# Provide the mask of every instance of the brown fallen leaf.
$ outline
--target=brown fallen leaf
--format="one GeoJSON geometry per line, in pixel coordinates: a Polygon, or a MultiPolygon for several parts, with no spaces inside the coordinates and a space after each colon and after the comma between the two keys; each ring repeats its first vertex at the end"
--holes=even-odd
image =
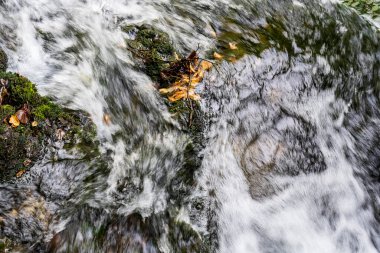
{"type": "Polygon", "coordinates": [[[26,111],[22,109],[21,109],[17,111],[15,115],[16,115],[19,121],[23,124],[27,124],[29,121],[28,115],[26,111]]]}
{"type": "Polygon", "coordinates": [[[8,214],[14,218],[16,218],[18,215],[18,211],[16,209],[12,209],[12,211],[8,214]]]}
{"type": "Polygon", "coordinates": [[[65,135],[65,131],[61,129],[57,129],[55,134],[58,140],[61,141],[65,135]]]}
{"type": "Polygon", "coordinates": [[[30,159],[26,159],[23,163],[24,166],[27,167],[31,164],[32,161],[30,159]]]}
{"type": "Polygon", "coordinates": [[[213,30],[211,30],[210,33],[211,37],[216,38],[217,38],[217,33],[213,30]]]}
{"type": "Polygon", "coordinates": [[[213,64],[211,62],[203,60],[200,65],[201,68],[205,71],[206,71],[212,68],[213,64]]]}
{"type": "Polygon", "coordinates": [[[9,94],[5,86],[1,87],[0,88],[0,104],[1,106],[6,96],[9,94]]]}
{"type": "Polygon", "coordinates": [[[17,111],[15,115],[16,115],[19,121],[23,124],[27,124],[29,121],[29,119],[30,109],[28,104],[24,104],[22,108],[17,111]]]}
{"type": "Polygon", "coordinates": [[[232,42],[229,43],[229,48],[232,50],[237,50],[238,49],[237,44],[238,43],[232,42]]]}
{"type": "Polygon", "coordinates": [[[16,177],[19,178],[24,174],[25,174],[26,171],[27,170],[23,169],[21,170],[16,173],[16,177]]]}
{"type": "Polygon", "coordinates": [[[235,63],[237,60],[235,56],[232,56],[228,58],[229,61],[233,63],[235,63]]]}
{"type": "MultiPolygon", "coordinates": [[[[198,84],[203,80],[205,72],[212,68],[213,64],[210,62],[205,60],[201,60],[198,56],[196,51],[192,51],[187,58],[181,58],[176,61],[171,63],[168,69],[161,72],[161,76],[165,77],[166,80],[171,80],[169,87],[159,89],[160,94],[166,95],[170,102],[174,102],[183,99],[199,100],[200,96],[195,93],[195,89],[198,84]]],[[[221,59],[224,56],[219,55],[221,59]]]]}
{"type": "Polygon", "coordinates": [[[216,52],[214,52],[213,57],[218,60],[224,59],[222,58],[224,57],[220,54],[216,52]]]}
{"type": "Polygon", "coordinates": [[[175,52],[174,51],[174,56],[176,61],[180,60],[180,59],[177,53],[175,52]]]}
{"type": "Polygon", "coordinates": [[[169,101],[172,102],[179,101],[177,100],[189,98],[193,100],[199,100],[200,98],[200,96],[196,94],[195,93],[194,89],[191,89],[191,88],[187,91],[179,91],[168,97],[169,101]]]}
{"type": "Polygon", "coordinates": [[[111,118],[109,114],[105,113],[103,116],[103,121],[106,125],[110,125],[111,123],[111,118]]]}
{"type": "Polygon", "coordinates": [[[13,125],[11,126],[15,128],[18,127],[20,124],[20,122],[16,115],[12,115],[9,120],[9,123],[13,125]]]}
{"type": "Polygon", "coordinates": [[[35,127],[39,124],[38,123],[37,121],[33,121],[31,125],[33,126],[31,127],[35,127]]]}

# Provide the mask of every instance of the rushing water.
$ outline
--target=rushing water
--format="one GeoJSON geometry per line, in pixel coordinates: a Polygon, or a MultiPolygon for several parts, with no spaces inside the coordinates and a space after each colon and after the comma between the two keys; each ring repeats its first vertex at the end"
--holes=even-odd
{"type": "Polygon", "coordinates": [[[380,127],[379,78],[380,54],[378,33],[351,10],[330,1],[304,1],[196,0],[125,1],[107,0],[0,0],[0,43],[10,58],[10,70],[21,73],[36,83],[40,92],[71,108],[88,111],[97,127],[102,155],[99,159],[84,162],[78,155],[60,151],[48,151],[43,160],[34,166],[29,174],[18,182],[0,185],[0,237],[7,237],[17,243],[13,251],[30,252],[234,252],[244,253],[380,252],[380,127]],[[249,54],[234,63],[222,62],[207,75],[199,91],[203,97],[201,106],[207,120],[201,155],[203,159],[199,168],[186,174],[190,181],[182,181],[183,152],[190,139],[170,114],[150,79],[134,67],[134,61],[125,44],[126,36],[119,25],[150,23],[168,33],[175,47],[185,54],[198,47],[201,54],[215,45],[212,31],[240,33],[251,48],[249,54]],[[110,114],[111,125],[104,124],[103,114],[110,114]],[[257,34],[264,36],[266,41],[259,40],[257,34]]]}

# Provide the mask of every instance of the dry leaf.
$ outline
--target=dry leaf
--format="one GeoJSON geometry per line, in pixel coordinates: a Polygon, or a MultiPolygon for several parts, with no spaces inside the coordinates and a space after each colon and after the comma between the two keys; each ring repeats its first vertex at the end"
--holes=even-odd
{"type": "Polygon", "coordinates": [[[210,34],[213,38],[217,38],[217,35],[215,31],[213,29],[212,31],[211,29],[210,34]]]}
{"type": "Polygon", "coordinates": [[[65,131],[61,129],[57,129],[55,134],[56,134],[57,139],[60,141],[62,140],[65,135],[65,131]]]}
{"type": "Polygon", "coordinates": [[[200,100],[200,96],[196,94],[189,94],[189,98],[193,100],[200,100]]]}
{"type": "MultiPolygon", "coordinates": [[[[172,78],[170,75],[175,76],[181,76],[173,82],[169,87],[159,89],[160,94],[167,95],[170,102],[174,102],[182,99],[186,99],[199,100],[200,96],[195,93],[195,87],[203,80],[204,76],[204,72],[210,69],[214,65],[208,61],[202,60],[200,61],[196,51],[194,51],[186,58],[177,60],[176,62],[172,63],[170,69],[160,75],[167,77],[166,79],[172,78]]],[[[220,59],[224,56],[219,55],[220,59]]]]}
{"type": "Polygon", "coordinates": [[[232,42],[229,43],[229,48],[232,50],[237,50],[238,49],[237,44],[238,43],[232,42]]]}
{"type": "Polygon", "coordinates": [[[22,170],[21,170],[16,173],[16,177],[19,178],[27,171],[24,169],[22,170]]]}
{"type": "Polygon", "coordinates": [[[31,127],[35,127],[39,124],[38,123],[37,121],[33,121],[31,125],[33,126],[31,127]]]}
{"type": "Polygon", "coordinates": [[[177,53],[175,52],[174,51],[174,56],[176,61],[180,60],[180,59],[177,53]]]}
{"type": "Polygon", "coordinates": [[[23,163],[24,166],[27,167],[31,164],[32,161],[30,159],[26,159],[23,163]]]}
{"type": "Polygon", "coordinates": [[[174,92],[178,90],[186,90],[187,88],[180,85],[183,85],[183,82],[176,82],[174,85],[168,88],[163,88],[158,91],[162,94],[166,94],[174,92]]]}
{"type": "Polygon", "coordinates": [[[18,215],[18,211],[16,209],[12,209],[12,211],[8,214],[14,218],[16,218],[18,215]]]}
{"type": "Polygon", "coordinates": [[[233,63],[235,63],[237,60],[235,56],[231,56],[231,58],[230,56],[228,60],[233,63]]]}
{"type": "Polygon", "coordinates": [[[214,52],[213,57],[218,60],[224,59],[222,58],[224,57],[220,54],[216,52],[214,52]]]}
{"type": "Polygon", "coordinates": [[[11,126],[15,128],[18,127],[20,124],[20,122],[16,115],[12,115],[9,120],[9,123],[13,125],[11,126]]]}
{"type": "Polygon", "coordinates": [[[21,109],[17,111],[15,115],[16,115],[19,121],[23,124],[27,124],[29,121],[28,115],[26,111],[22,109],[21,109]]]}
{"type": "Polygon", "coordinates": [[[106,125],[110,125],[111,121],[110,115],[106,113],[103,115],[103,121],[106,125]]]}
{"type": "Polygon", "coordinates": [[[174,102],[184,98],[187,98],[187,91],[179,91],[170,96],[168,98],[170,102],[174,102]]]}
{"type": "Polygon", "coordinates": [[[212,68],[213,64],[211,62],[203,60],[201,63],[200,67],[205,71],[206,71],[212,68]]]}
{"type": "Polygon", "coordinates": [[[6,96],[9,94],[6,88],[4,87],[6,86],[4,86],[0,88],[0,104],[1,106],[6,96]]]}
{"type": "Polygon", "coordinates": [[[192,74],[196,72],[196,71],[192,65],[191,63],[189,68],[190,70],[191,75],[192,74]]]}

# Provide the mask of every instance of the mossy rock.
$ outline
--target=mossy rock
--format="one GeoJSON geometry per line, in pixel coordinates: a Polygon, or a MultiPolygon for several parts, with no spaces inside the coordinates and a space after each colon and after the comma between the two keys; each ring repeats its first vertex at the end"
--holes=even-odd
{"type": "Polygon", "coordinates": [[[8,63],[8,59],[7,56],[4,51],[0,48],[0,71],[6,71],[8,63]]]}
{"type": "Polygon", "coordinates": [[[251,25],[238,21],[238,19],[226,18],[225,19],[218,30],[218,34],[216,40],[216,47],[210,50],[207,54],[209,58],[213,58],[213,53],[216,52],[222,55],[224,60],[233,62],[241,58],[246,55],[253,55],[260,56],[263,51],[272,47],[273,47],[281,51],[285,51],[291,55],[295,54],[292,45],[292,41],[284,35],[286,31],[284,25],[279,17],[266,18],[266,24],[253,27],[251,25]],[[234,44],[237,48],[231,48],[230,43],[234,44]]]}
{"type": "Polygon", "coordinates": [[[372,18],[376,18],[380,16],[380,2],[373,0],[344,0],[343,3],[355,9],[361,14],[366,14],[372,17],[372,18]]]}
{"type": "Polygon", "coordinates": [[[37,90],[35,84],[26,78],[16,73],[6,72],[0,72],[0,79],[7,80],[7,85],[8,95],[4,97],[3,103],[0,108],[0,182],[11,179],[19,171],[28,169],[44,154],[45,148],[52,143],[58,141],[64,143],[63,147],[67,150],[77,149],[84,154],[84,158],[91,158],[99,154],[95,127],[88,115],[80,111],[74,111],[63,108],[53,102],[50,98],[39,95],[37,90]],[[27,123],[14,127],[9,123],[10,117],[23,107],[27,106],[29,110],[27,123]]]}
{"type": "MultiPolygon", "coordinates": [[[[183,158],[183,164],[176,176],[172,181],[168,189],[174,202],[180,202],[183,196],[190,193],[194,180],[194,173],[200,167],[202,160],[200,152],[204,147],[204,141],[203,132],[205,125],[203,113],[198,102],[192,101],[179,100],[175,102],[166,101],[169,111],[175,119],[179,122],[182,127],[183,131],[189,135],[189,141],[184,150],[183,158]]],[[[165,87],[172,81],[169,77],[163,78],[160,74],[169,67],[168,61],[174,61],[176,52],[167,34],[149,25],[143,25],[141,26],[125,26],[120,28],[131,37],[127,41],[130,51],[134,54],[136,61],[141,60],[140,69],[158,83],[160,87],[165,87]]]]}
{"type": "Polygon", "coordinates": [[[129,34],[130,38],[126,41],[128,45],[129,49],[134,55],[134,56],[142,61],[139,68],[147,74],[152,80],[162,84],[163,80],[161,77],[161,73],[164,69],[168,67],[167,61],[173,59],[175,51],[169,37],[166,33],[146,24],[141,26],[125,26],[120,29],[125,32],[129,34]]]}
{"type": "Polygon", "coordinates": [[[173,252],[184,253],[206,253],[210,252],[206,244],[202,239],[200,235],[188,224],[184,222],[180,221],[171,220],[169,223],[169,230],[168,239],[173,248],[173,252]]]}

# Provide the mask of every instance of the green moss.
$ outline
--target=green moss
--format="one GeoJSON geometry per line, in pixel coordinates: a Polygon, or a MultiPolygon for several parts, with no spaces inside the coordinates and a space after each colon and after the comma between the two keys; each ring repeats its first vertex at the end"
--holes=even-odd
{"type": "Polygon", "coordinates": [[[62,109],[57,105],[49,101],[44,104],[40,105],[35,108],[32,109],[32,113],[37,121],[40,121],[45,119],[48,118],[52,120],[54,120],[61,116],[62,112],[62,109]]]}
{"type": "Polygon", "coordinates": [[[52,102],[50,98],[39,95],[36,88],[35,84],[30,81],[26,78],[16,73],[4,72],[0,72],[0,78],[8,81],[8,94],[4,99],[4,103],[0,108],[0,181],[7,180],[15,176],[19,169],[28,169],[43,153],[49,139],[57,140],[56,131],[60,129],[65,132],[70,134],[66,134],[61,141],[71,143],[84,153],[85,157],[94,157],[99,154],[98,145],[96,141],[96,130],[93,124],[84,113],[64,109],[58,105],[52,102]],[[13,114],[27,103],[30,112],[28,124],[21,124],[15,128],[11,127],[7,122],[3,123],[3,119],[13,114]],[[23,166],[23,162],[28,158],[33,162],[27,167],[23,166]],[[34,127],[30,123],[37,120],[38,125],[34,127]]]}
{"type": "Polygon", "coordinates": [[[53,103],[50,99],[46,97],[40,96],[34,83],[33,83],[28,79],[16,73],[6,72],[0,72],[0,78],[8,80],[9,88],[9,97],[6,98],[6,102],[12,106],[17,109],[21,108],[24,104],[28,104],[30,108],[32,116],[37,120],[43,120],[47,118],[54,120],[62,116],[63,111],[60,106],[53,103]]]}
{"type": "Polygon", "coordinates": [[[166,61],[172,58],[175,52],[171,42],[167,34],[159,30],[147,25],[141,26],[126,26],[122,27],[123,31],[130,34],[131,38],[127,40],[127,44],[128,44],[131,51],[135,56],[137,58],[141,59],[143,63],[141,67],[143,71],[155,81],[162,82],[161,76],[160,75],[163,70],[169,66],[166,61]]]}
{"type": "Polygon", "coordinates": [[[8,62],[8,60],[7,56],[4,51],[0,48],[0,71],[6,71],[8,62]]]}
{"type": "Polygon", "coordinates": [[[23,104],[27,103],[32,106],[38,105],[42,103],[42,98],[38,93],[35,85],[28,79],[16,73],[6,72],[0,72],[0,78],[3,79],[8,80],[9,86],[9,92],[10,96],[8,99],[10,104],[18,108],[22,106],[23,104]]]}
{"type": "Polygon", "coordinates": [[[1,106],[0,107],[0,123],[3,123],[3,120],[7,117],[15,113],[15,111],[16,111],[14,107],[10,105],[3,105],[1,106]]]}
{"type": "Polygon", "coordinates": [[[99,156],[100,152],[98,147],[99,143],[96,137],[97,137],[96,127],[82,115],[75,113],[71,113],[66,111],[61,114],[66,118],[60,120],[68,121],[70,125],[70,129],[68,129],[64,138],[65,140],[64,149],[69,151],[74,149],[79,151],[84,155],[83,159],[91,159],[99,156]]]}
{"type": "Polygon", "coordinates": [[[373,0],[344,0],[343,3],[355,9],[361,14],[367,14],[371,16],[372,18],[376,18],[380,16],[380,2],[373,0]]]}
{"type": "Polygon", "coordinates": [[[168,238],[173,248],[173,252],[184,253],[206,253],[210,251],[202,240],[199,234],[188,224],[184,222],[178,221],[171,221],[169,224],[169,233],[168,238]]]}

